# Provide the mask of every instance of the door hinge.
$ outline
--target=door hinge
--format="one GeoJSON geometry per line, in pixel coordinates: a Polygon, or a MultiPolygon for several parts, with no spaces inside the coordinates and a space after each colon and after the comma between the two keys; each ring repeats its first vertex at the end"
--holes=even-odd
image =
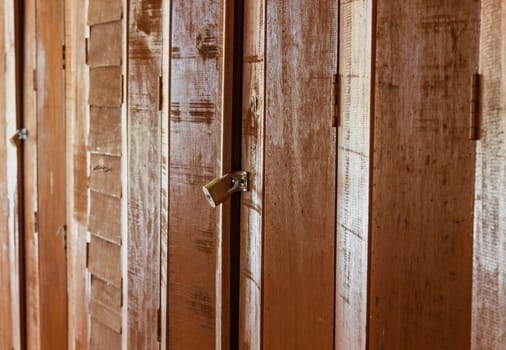
{"type": "Polygon", "coordinates": [[[469,128],[469,140],[479,140],[479,121],[480,99],[480,74],[473,74],[471,78],[471,100],[470,105],[469,128]]]}
{"type": "Polygon", "coordinates": [[[38,226],[39,228],[38,219],[38,213],[36,210],[34,213],[34,233],[38,233],[38,226]]]}
{"type": "Polygon", "coordinates": [[[339,96],[340,91],[341,79],[339,74],[334,74],[333,79],[333,119],[332,124],[333,122],[333,127],[339,127],[341,122],[340,119],[340,100],[339,96]]]}
{"type": "Polygon", "coordinates": [[[33,81],[32,83],[33,85],[33,91],[37,92],[37,71],[35,69],[32,71],[33,77],[32,76],[33,81]]]}
{"type": "Polygon", "coordinates": [[[85,64],[89,65],[88,64],[88,58],[89,42],[88,38],[85,38],[85,64]]]}
{"type": "Polygon", "coordinates": [[[63,238],[64,250],[67,250],[67,225],[63,225],[62,230],[63,238]]]}
{"type": "Polygon", "coordinates": [[[158,90],[159,98],[159,111],[162,111],[163,107],[163,76],[160,76],[159,79],[159,92],[158,90]]]}
{"type": "Polygon", "coordinates": [[[161,342],[161,311],[159,307],[157,310],[157,334],[158,342],[161,342]]]}
{"type": "Polygon", "coordinates": [[[62,46],[62,67],[64,71],[66,68],[66,46],[64,43],[62,46]]]}

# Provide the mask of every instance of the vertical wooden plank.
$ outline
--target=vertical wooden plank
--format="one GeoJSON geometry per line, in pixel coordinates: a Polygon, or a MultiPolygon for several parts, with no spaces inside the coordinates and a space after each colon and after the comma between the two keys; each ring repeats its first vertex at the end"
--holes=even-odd
{"type": "Polygon", "coordinates": [[[368,253],[369,219],[369,160],[370,132],[371,72],[373,59],[371,50],[372,46],[372,0],[361,0],[359,1],[340,1],[339,63],[340,85],[339,97],[340,109],[340,123],[338,141],[337,227],[336,270],[336,320],[335,347],[340,350],[355,349],[365,349],[366,344],[368,253]]]}
{"type": "Polygon", "coordinates": [[[263,250],[263,278],[262,343],[264,349],[332,349],[334,344],[335,197],[336,163],[336,130],[332,126],[333,77],[337,69],[337,3],[333,1],[309,1],[295,0],[290,2],[276,1],[267,1],[266,96],[264,185],[263,250]]]}
{"type": "MultiPolygon", "coordinates": [[[[14,345],[14,327],[12,316],[13,312],[12,307],[11,262],[10,259],[10,239],[11,241],[9,226],[9,200],[2,200],[0,203],[0,216],[6,219],[0,220],[0,263],[2,267],[0,270],[0,283],[2,287],[4,297],[0,298],[0,348],[11,349],[14,345]]],[[[0,172],[0,198],[7,199],[9,185],[7,173],[8,166],[7,161],[7,153],[9,145],[9,137],[7,129],[8,118],[6,102],[6,94],[9,87],[7,77],[7,73],[4,69],[0,69],[0,172]]],[[[6,67],[6,33],[5,29],[7,20],[6,7],[5,2],[0,2],[0,67],[6,67]]]]}
{"type": "Polygon", "coordinates": [[[159,106],[159,81],[161,74],[162,36],[162,0],[134,0],[129,2],[128,47],[128,151],[129,158],[127,199],[128,203],[128,329],[128,348],[143,349],[154,349],[159,347],[158,328],[158,310],[160,306],[160,209],[161,197],[160,193],[161,155],[160,136],[161,130],[159,106]]]}
{"type": "Polygon", "coordinates": [[[88,297],[89,292],[86,268],[87,261],[86,246],[88,203],[88,179],[86,143],[88,125],[87,102],[89,78],[86,63],[86,49],[85,45],[87,0],[66,0],[65,20],[66,28],[65,32],[66,58],[66,120],[67,140],[66,144],[67,168],[67,246],[68,314],[68,350],[83,350],[88,349],[89,322],[88,297]]]}
{"type": "Polygon", "coordinates": [[[474,266],[473,291],[472,349],[506,349],[506,188],[505,184],[506,174],[506,9],[504,1],[492,0],[481,1],[481,33],[480,56],[481,92],[481,122],[480,139],[477,144],[475,207],[474,266]]]}
{"type": "Polygon", "coordinates": [[[373,178],[371,228],[370,293],[369,297],[370,313],[369,345],[371,349],[468,349],[470,345],[472,260],[472,224],[474,169],[474,143],[468,140],[468,118],[470,97],[469,80],[478,67],[479,2],[473,0],[431,1],[414,1],[391,0],[377,2],[376,64],[373,178]]]}
{"type": "Polygon", "coordinates": [[[40,348],[40,335],[39,264],[39,254],[37,224],[38,208],[37,142],[37,105],[34,76],[36,65],[36,0],[26,0],[24,4],[24,37],[23,44],[24,48],[23,61],[23,125],[29,132],[29,138],[23,143],[24,181],[24,220],[25,248],[25,271],[26,345],[28,349],[36,350],[40,348]]]}
{"type": "Polygon", "coordinates": [[[38,170],[39,198],[39,254],[41,329],[41,349],[65,349],[67,344],[67,311],[66,256],[64,241],[66,220],[65,121],[64,96],[63,53],[64,33],[64,0],[59,0],[37,1],[37,75],[37,103],[38,125],[37,129],[38,143],[38,170]]]}
{"type": "Polygon", "coordinates": [[[242,134],[243,141],[242,150],[242,157],[243,169],[250,172],[251,187],[249,192],[242,194],[241,203],[241,230],[240,295],[239,344],[241,349],[261,350],[261,325],[262,305],[261,301],[262,285],[262,237],[264,153],[265,97],[265,1],[251,0],[244,0],[243,82],[243,94],[242,105],[243,111],[242,134]]]}
{"type": "Polygon", "coordinates": [[[170,113],[170,161],[169,204],[171,219],[169,223],[169,306],[169,344],[168,348],[193,348],[212,349],[216,348],[217,267],[218,231],[217,227],[218,211],[211,209],[202,196],[201,186],[217,175],[219,151],[218,138],[220,131],[218,127],[219,82],[218,67],[220,49],[218,48],[220,1],[187,1],[177,0],[172,2],[171,82],[170,113]]]}

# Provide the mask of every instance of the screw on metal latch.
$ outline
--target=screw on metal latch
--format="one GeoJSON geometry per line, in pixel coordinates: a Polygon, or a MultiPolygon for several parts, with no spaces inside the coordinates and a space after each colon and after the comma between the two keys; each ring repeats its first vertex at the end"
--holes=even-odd
{"type": "Polygon", "coordinates": [[[13,145],[17,145],[18,143],[18,142],[26,140],[28,137],[28,130],[25,128],[21,128],[23,129],[18,129],[15,133],[10,139],[10,140],[13,145]]]}

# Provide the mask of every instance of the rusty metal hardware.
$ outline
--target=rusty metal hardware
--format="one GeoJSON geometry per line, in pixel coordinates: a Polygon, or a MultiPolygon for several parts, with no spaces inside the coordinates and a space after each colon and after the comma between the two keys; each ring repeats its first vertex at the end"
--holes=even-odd
{"type": "Polygon", "coordinates": [[[216,178],[207,184],[202,188],[207,201],[214,208],[215,208],[229,198],[233,194],[238,191],[245,192],[249,190],[249,173],[245,171],[238,171],[231,174],[227,174],[223,176],[216,178]]]}
{"type": "Polygon", "coordinates": [[[18,129],[13,136],[11,136],[10,140],[13,145],[17,146],[20,141],[23,141],[27,139],[28,137],[28,130],[25,128],[21,128],[23,129],[18,129]]]}

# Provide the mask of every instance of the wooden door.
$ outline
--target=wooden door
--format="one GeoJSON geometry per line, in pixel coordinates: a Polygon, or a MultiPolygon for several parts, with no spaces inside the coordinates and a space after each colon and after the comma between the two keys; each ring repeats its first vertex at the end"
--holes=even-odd
{"type": "Polygon", "coordinates": [[[334,340],[334,303],[336,184],[336,129],[333,125],[333,76],[337,71],[337,1],[293,1],[287,2],[246,0],[244,12],[243,143],[242,167],[251,173],[251,191],[242,195],[241,210],[240,348],[259,349],[332,349],[334,340]]]}
{"type": "MultiPolygon", "coordinates": [[[[36,99],[37,127],[38,201],[38,243],[40,292],[39,296],[40,316],[41,349],[66,349],[67,318],[66,253],[65,248],[66,226],[66,193],[65,148],[64,55],[64,0],[38,0],[36,6],[36,62],[35,74],[37,95],[36,99]]],[[[33,72],[29,69],[27,74],[33,72]]]]}

